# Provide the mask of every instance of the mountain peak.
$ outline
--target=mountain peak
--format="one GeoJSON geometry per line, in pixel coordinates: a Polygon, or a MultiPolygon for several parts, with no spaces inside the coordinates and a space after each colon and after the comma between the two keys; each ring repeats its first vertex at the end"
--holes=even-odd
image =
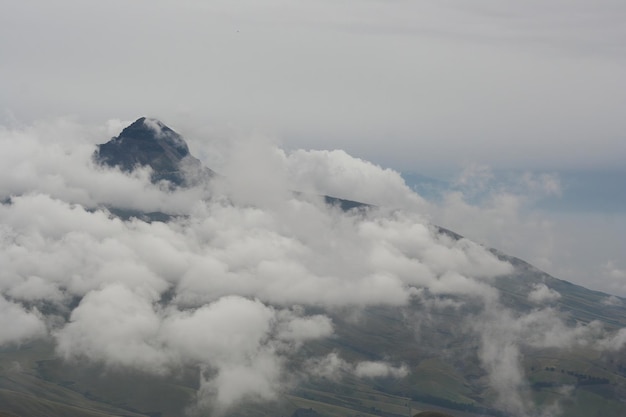
{"type": "Polygon", "coordinates": [[[190,185],[196,183],[200,177],[205,179],[213,175],[212,171],[202,166],[201,162],[190,154],[188,146],[182,136],[157,119],[145,117],[141,117],[121,131],[120,135],[112,138],[109,142],[99,145],[93,157],[99,164],[118,167],[123,171],[129,172],[138,167],[149,166],[152,170],[152,182],[157,182],[163,180],[169,181],[175,185],[190,185]]]}
{"type": "Polygon", "coordinates": [[[163,148],[170,147],[183,157],[189,154],[189,150],[186,142],[179,134],[157,119],[144,117],[141,117],[125,128],[115,140],[120,141],[130,141],[141,142],[139,141],[155,142],[163,148]]]}

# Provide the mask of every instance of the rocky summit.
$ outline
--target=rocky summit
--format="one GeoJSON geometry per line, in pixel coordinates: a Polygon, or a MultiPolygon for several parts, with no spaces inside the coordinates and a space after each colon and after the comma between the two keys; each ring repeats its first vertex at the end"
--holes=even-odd
{"type": "Polygon", "coordinates": [[[118,136],[103,144],[99,145],[94,155],[94,159],[100,164],[118,168],[126,172],[130,172],[139,167],[148,167],[152,170],[151,175],[152,182],[168,181],[172,186],[193,186],[206,180],[215,175],[213,171],[203,166],[199,160],[191,155],[187,144],[182,136],[158,120],[142,117],[124,129],[118,136]]]}

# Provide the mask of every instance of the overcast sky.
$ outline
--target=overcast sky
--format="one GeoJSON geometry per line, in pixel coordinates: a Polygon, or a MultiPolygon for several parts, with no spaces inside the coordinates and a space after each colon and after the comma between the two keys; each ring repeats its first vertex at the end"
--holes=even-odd
{"type": "MultiPolygon", "coordinates": [[[[0,0],[0,118],[5,126],[28,126],[37,120],[71,116],[82,123],[103,126],[110,120],[133,120],[142,115],[158,117],[191,139],[192,150],[208,164],[219,160],[211,151],[212,141],[253,136],[268,138],[285,149],[342,149],[356,157],[402,172],[415,172],[470,186],[480,184],[482,198],[472,200],[473,189],[461,189],[462,196],[447,197],[448,206],[432,213],[430,218],[484,243],[513,252],[560,277],[626,295],[626,273],[623,200],[595,204],[594,209],[575,212],[579,204],[587,203],[592,197],[571,198],[575,186],[563,172],[610,172],[611,182],[604,195],[625,195],[626,116],[626,3],[620,0],[476,1],[444,0],[428,1],[372,0],[168,1],[0,0]],[[512,170],[544,180],[551,174],[557,185],[548,191],[525,180],[498,181],[499,172],[512,170]],[[546,198],[566,202],[557,209],[540,211],[537,205],[546,198]]],[[[586,188],[603,188],[602,180],[586,188]]]]}
{"type": "Polygon", "coordinates": [[[192,125],[232,126],[278,136],[292,146],[346,149],[349,153],[401,170],[448,168],[469,162],[486,163],[495,168],[549,169],[566,168],[621,168],[626,149],[624,137],[626,94],[626,5],[620,0],[474,1],[277,0],[263,1],[142,1],[1,1],[0,34],[0,107],[21,120],[68,114],[99,121],[111,118],[132,119],[145,114],[192,125]]]}

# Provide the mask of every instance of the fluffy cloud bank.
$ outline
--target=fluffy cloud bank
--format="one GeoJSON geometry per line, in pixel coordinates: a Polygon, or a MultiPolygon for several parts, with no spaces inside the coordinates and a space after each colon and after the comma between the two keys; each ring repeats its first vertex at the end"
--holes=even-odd
{"type": "MultiPolygon", "coordinates": [[[[398,174],[337,151],[286,151],[259,143],[237,153],[224,164],[226,175],[209,184],[175,190],[150,183],[147,169],[128,174],[95,166],[90,157],[104,129],[91,130],[63,122],[14,131],[5,129],[0,132],[0,264],[0,346],[48,336],[54,338],[59,355],[67,359],[84,358],[113,367],[127,367],[164,375],[179,365],[200,368],[199,404],[226,408],[244,399],[273,399],[284,386],[286,365],[307,343],[334,336],[333,311],[347,307],[356,309],[378,306],[407,307],[412,301],[430,296],[460,305],[467,298],[484,306],[484,325],[473,329],[483,337],[482,359],[495,387],[518,389],[523,376],[519,368],[519,345],[560,346],[601,333],[595,327],[569,328],[547,309],[516,317],[501,307],[492,280],[513,271],[512,266],[478,244],[441,233],[418,211],[428,203],[408,189],[398,174]],[[171,214],[170,222],[145,222],[134,218],[124,221],[111,214],[112,208],[171,214]],[[381,205],[350,212],[326,205],[318,194],[328,194],[381,205]],[[271,163],[258,159],[265,154],[271,163]]],[[[411,372],[406,365],[371,360],[348,362],[333,352],[302,364],[304,374],[334,378],[343,371],[362,378],[405,377],[411,372]]],[[[527,296],[539,304],[557,299],[559,294],[545,286],[536,286],[527,296]]],[[[599,348],[619,349],[625,342],[622,333],[595,345],[599,348]]]]}

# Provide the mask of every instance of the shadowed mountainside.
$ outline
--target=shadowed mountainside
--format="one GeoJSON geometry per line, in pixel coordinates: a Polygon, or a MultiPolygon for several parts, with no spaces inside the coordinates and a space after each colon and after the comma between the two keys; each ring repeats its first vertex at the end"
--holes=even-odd
{"type": "Polygon", "coordinates": [[[156,119],[142,117],[123,130],[119,136],[112,138],[109,142],[99,145],[93,158],[103,165],[119,167],[122,171],[129,172],[138,167],[148,167],[152,169],[151,178],[154,183],[163,180],[169,181],[176,186],[185,186],[194,185],[211,178],[215,173],[211,170],[203,166],[199,160],[191,155],[187,143],[180,135],[156,119]]]}

